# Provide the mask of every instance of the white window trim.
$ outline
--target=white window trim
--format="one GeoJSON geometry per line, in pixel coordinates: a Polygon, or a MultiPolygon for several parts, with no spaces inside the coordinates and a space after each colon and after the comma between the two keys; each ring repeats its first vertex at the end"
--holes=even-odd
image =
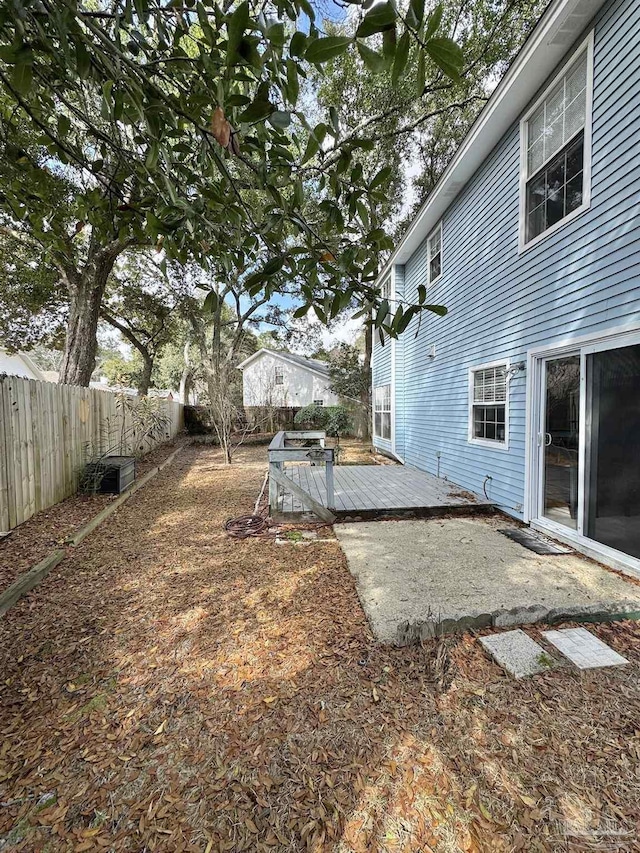
{"type": "Polygon", "coordinates": [[[435,228],[430,233],[427,238],[427,277],[428,287],[438,282],[442,276],[444,265],[443,240],[443,236],[442,219],[435,228]],[[430,244],[432,237],[436,235],[439,231],[440,241],[440,275],[433,279],[431,279],[431,259],[430,244]]]}
{"type": "MultiPolygon", "coordinates": [[[[611,327],[595,333],[588,333],[570,336],[528,350],[525,425],[525,499],[522,519],[534,529],[568,544],[590,557],[636,578],[640,580],[640,559],[631,556],[587,537],[583,534],[547,519],[538,517],[539,484],[537,463],[540,404],[539,392],[541,363],[544,358],[555,358],[584,349],[584,356],[589,351],[606,350],[640,343],[640,323],[634,322],[611,327]]],[[[584,431],[581,431],[579,454],[582,459],[586,451],[584,431]]]]}
{"type": "MultiPolygon", "coordinates": [[[[379,289],[381,298],[386,299],[389,303],[391,315],[393,314],[395,302],[394,287],[394,272],[392,268],[382,279],[379,289]],[[388,293],[385,297],[384,289],[388,286],[388,293]]],[[[379,329],[373,329],[373,350],[385,346],[384,342],[380,340],[379,329]]],[[[388,339],[388,335],[383,332],[385,343],[388,339]]]]}
{"type": "Polygon", "coordinates": [[[393,445],[393,433],[394,435],[393,424],[394,405],[393,396],[393,387],[391,381],[383,381],[381,384],[373,386],[373,406],[372,404],[373,417],[372,434],[374,438],[384,442],[389,442],[393,445]],[[390,416],[390,434],[388,438],[376,433],[375,417],[378,412],[383,413],[388,412],[390,416]],[[376,410],[376,390],[389,387],[389,410],[384,409],[376,410]]]}
{"type": "Polygon", "coordinates": [[[509,448],[509,413],[510,359],[502,359],[469,367],[468,376],[468,443],[501,451],[507,451],[509,448]],[[505,366],[506,376],[505,417],[505,438],[504,442],[494,440],[478,438],[474,437],[473,431],[474,423],[473,415],[474,401],[474,373],[480,370],[505,366]]]}
{"type": "MultiPolygon", "coordinates": [[[[386,345],[390,345],[390,380],[381,382],[379,386],[372,383],[371,432],[375,444],[376,439],[391,445],[391,451],[395,456],[396,450],[396,338],[391,338],[386,345]],[[391,402],[390,414],[391,418],[391,430],[389,439],[376,435],[375,428],[375,388],[390,384],[391,402]]],[[[396,269],[394,264],[388,272],[390,290],[389,299],[392,307],[396,304],[396,269]]],[[[383,350],[383,346],[379,340],[378,335],[374,334],[372,358],[372,366],[375,370],[375,361],[383,350]]]]}
{"type": "Polygon", "coordinates": [[[561,70],[545,88],[543,92],[527,111],[520,121],[520,182],[519,235],[519,254],[527,251],[570,223],[590,208],[591,196],[593,86],[594,70],[594,31],[592,30],[586,38],[565,62],[561,70]],[[528,121],[552,90],[564,76],[569,68],[586,48],[587,55],[587,67],[584,144],[583,187],[583,202],[581,206],[530,241],[526,242],[526,187],[528,179],[528,162],[527,158],[528,146],[528,121]]]}

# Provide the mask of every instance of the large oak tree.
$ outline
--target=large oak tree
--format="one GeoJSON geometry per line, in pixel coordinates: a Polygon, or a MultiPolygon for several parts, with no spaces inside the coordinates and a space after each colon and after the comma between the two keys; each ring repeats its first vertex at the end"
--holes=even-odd
{"type": "MultiPolygon", "coordinates": [[[[250,297],[269,298],[277,275],[305,283],[299,295],[325,318],[355,301],[367,309],[378,300],[373,288],[379,251],[390,243],[383,229],[371,222],[361,241],[367,198],[384,195],[385,174],[367,180],[354,158],[358,151],[373,151],[380,126],[374,123],[345,135],[334,109],[310,122],[298,94],[311,73],[342,53],[357,51],[373,68],[376,54],[401,78],[411,51],[419,52],[421,71],[414,97],[421,98],[428,78],[440,73],[457,80],[463,57],[454,42],[440,33],[441,9],[425,13],[424,0],[415,0],[403,11],[390,0],[374,5],[355,3],[359,24],[351,36],[327,34],[317,23],[309,0],[221,2],[142,0],[115,0],[111,3],[67,0],[10,0],[0,8],[0,153],[3,163],[0,200],[3,228],[15,238],[38,244],[68,295],[68,316],[62,381],[87,385],[94,365],[97,323],[106,285],[117,258],[131,246],[160,244],[168,259],[208,266],[212,258],[226,270],[254,269],[244,282],[250,297]],[[321,217],[308,218],[304,205],[310,189],[323,193],[321,217]]],[[[385,310],[375,316],[398,332],[423,304],[397,312],[392,325],[385,310]]]]}

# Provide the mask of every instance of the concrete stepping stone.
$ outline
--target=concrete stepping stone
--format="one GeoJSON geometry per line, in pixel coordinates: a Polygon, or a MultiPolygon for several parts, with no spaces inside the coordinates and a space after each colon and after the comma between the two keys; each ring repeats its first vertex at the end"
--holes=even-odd
{"type": "Polygon", "coordinates": [[[605,643],[592,634],[586,629],[581,627],[543,632],[543,636],[577,667],[582,670],[587,669],[623,665],[629,662],[605,643]]]}
{"type": "Polygon", "coordinates": [[[517,629],[485,636],[479,638],[480,642],[488,653],[492,656],[499,665],[516,678],[521,678],[547,671],[553,666],[553,662],[542,647],[521,630],[517,629]]]}

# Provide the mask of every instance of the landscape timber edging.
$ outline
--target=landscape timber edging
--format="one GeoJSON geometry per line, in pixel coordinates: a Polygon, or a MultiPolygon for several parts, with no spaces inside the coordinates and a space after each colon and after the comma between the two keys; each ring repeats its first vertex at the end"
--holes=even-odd
{"type": "MultiPolygon", "coordinates": [[[[21,575],[6,589],[0,593],[0,617],[4,615],[20,598],[35,587],[48,575],[50,571],[60,563],[66,555],[66,551],[58,549],[47,555],[43,560],[21,575]]],[[[183,449],[185,445],[181,445],[160,464],[149,471],[128,490],[106,507],[74,534],[65,540],[65,544],[73,546],[78,544],[103,521],[108,517],[131,496],[171,462],[183,449]]]]}
{"type": "Polygon", "coordinates": [[[0,595],[0,616],[4,615],[20,598],[40,583],[48,574],[52,569],[60,563],[65,556],[65,550],[55,550],[48,555],[39,563],[23,574],[6,589],[0,595]]]}
{"type": "Polygon", "coordinates": [[[65,540],[66,544],[74,547],[84,540],[89,533],[90,533],[132,496],[139,489],[155,476],[165,467],[170,464],[173,460],[183,449],[185,445],[181,445],[161,463],[149,471],[116,499],[108,505],[86,524],[65,540]]]}

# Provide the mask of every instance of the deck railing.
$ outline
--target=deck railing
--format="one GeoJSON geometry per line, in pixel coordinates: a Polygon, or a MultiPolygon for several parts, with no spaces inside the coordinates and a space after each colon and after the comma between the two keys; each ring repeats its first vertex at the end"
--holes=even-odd
{"type": "Polygon", "coordinates": [[[331,522],[336,517],[329,511],[335,508],[334,485],[334,449],[326,447],[326,432],[319,430],[309,431],[280,431],[275,435],[268,448],[269,468],[269,505],[271,514],[278,511],[280,495],[286,489],[292,492],[306,504],[322,519],[331,522]],[[286,462],[308,462],[316,465],[324,462],[325,470],[326,496],[326,508],[284,474],[284,466],[286,462]]]}

